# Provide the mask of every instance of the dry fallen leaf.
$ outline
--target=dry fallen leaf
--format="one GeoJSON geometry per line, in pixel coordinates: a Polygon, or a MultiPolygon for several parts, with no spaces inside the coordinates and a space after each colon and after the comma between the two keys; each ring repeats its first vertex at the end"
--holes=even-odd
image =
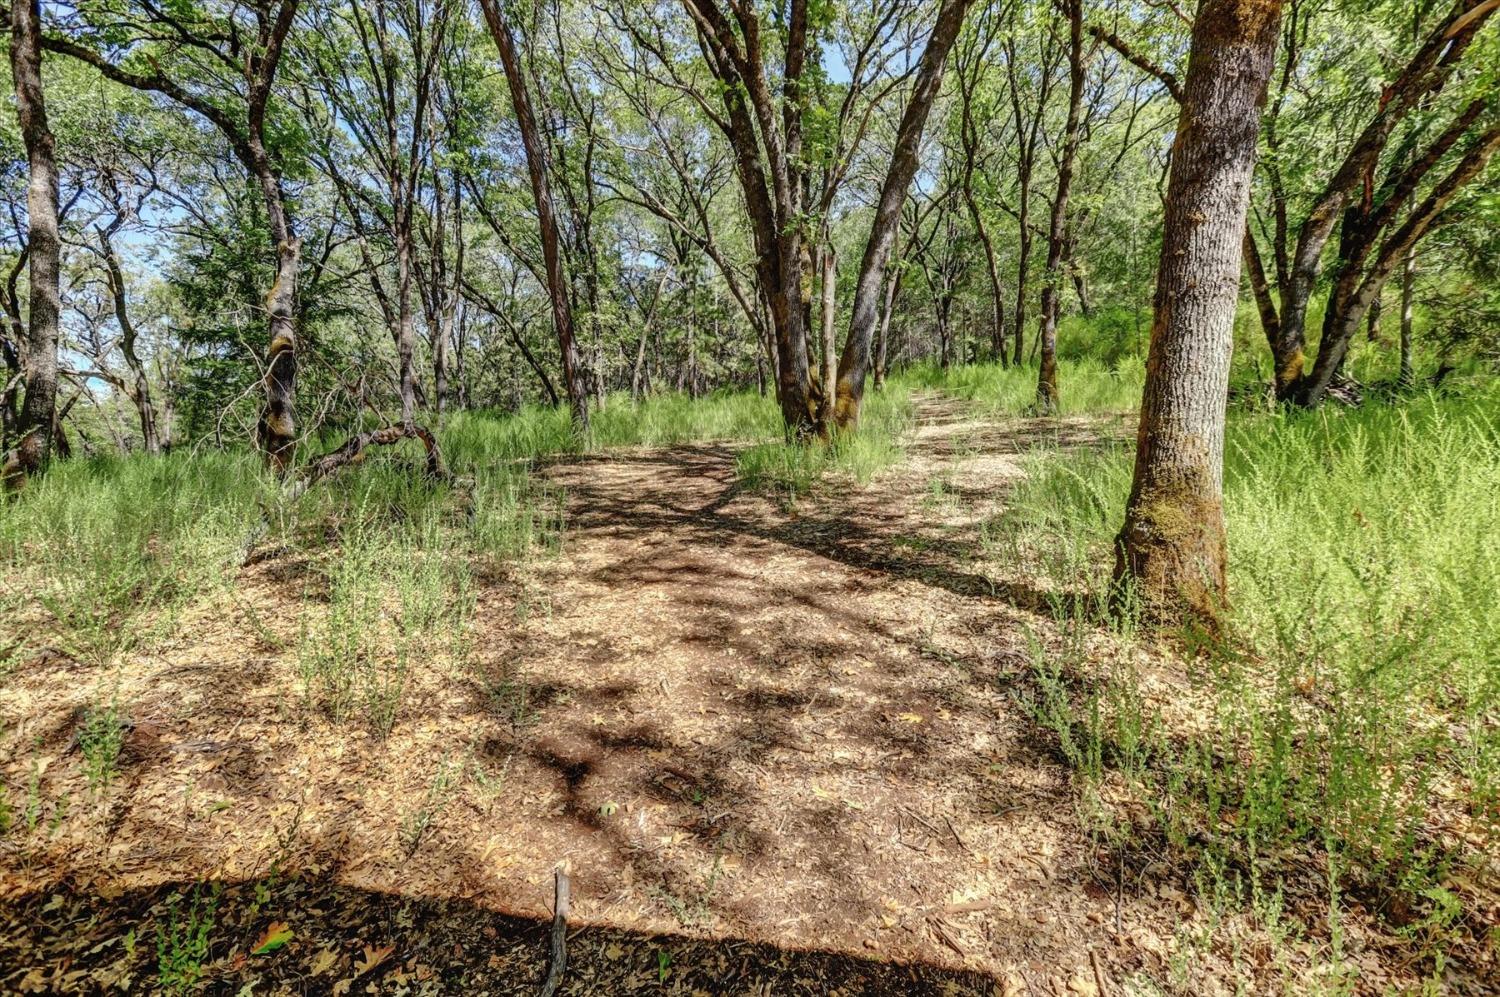
{"type": "Polygon", "coordinates": [[[394,945],[388,945],[376,949],[368,944],[364,946],[362,958],[356,960],[354,968],[356,976],[363,975],[382,963],[394,952],[394,945]]]}
{"type": "Polygon", "coordinates": [[[337,953],[332,949],[326,948],[319,951],[312,959],[310,969],[311,975],[316,976],[322,975],[330,970],[337,961],[337,953]]]}

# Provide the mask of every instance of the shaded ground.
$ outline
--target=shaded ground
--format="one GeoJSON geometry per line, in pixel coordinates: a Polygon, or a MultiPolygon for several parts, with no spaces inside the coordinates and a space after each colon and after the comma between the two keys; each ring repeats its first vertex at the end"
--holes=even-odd
{"type": "MultiPolygon", "coordinates": [[[[331,947],[345,979],[369,946],[397,945],[389,965],[356,981],[396,993],[388,973],[426,967],[448,992],[521,992],[540,976],[553,864],[573,868],[576,966],[566,992],[897,993],[1097,993],[1125,980],[1167,981],[1183,920],[1198,914],[1187,887],[1147,854],[1121,868],[1080,827],[1067,774],[1014,695],[1028,669],[1027,636],[1051,640],[1045,597],[1020,571],[976,567],[977,530],[1021,472],[1018,449],[1089,446],[1130,431],[1126,422],[971,422],[956,405],[927,399],[904,466],[866,487],[787,509],[735,487],[733,450],[709,444],[560,463],[546,473],[567,494],[568,532],[563,555],[480,591],[475,662],[429,662],[413,680],[388,740],[308,714],[298,699],[291,657],[299,590],[276,559],[247,569],[235,597],[193,613],[172,642],[122,668],[118,693],[132,720],[120,783],[102,800],[90,799],[68,743],[97,679],[76,663],[36,660],[0,688],[6,782],[39,800],[35,831],[2,839],[0,899],[13,905],[0,958],[0,991],[116,965],[125,930],[161,899],[161,886],[209,879],[270,885],[259,902],[248,884],[228,894],[214,972],[240,983],[257,973],[287,991],[322,991],[309,969],[331,947]],[[299,939],[276,954],[244,958],[269,919],[289,923],[299,939]]],[[[157,965],[151,931],[140,927],[135,973],[157,965]]]]}
{"type": "MultiPolygon", "coordinates": [[[[502,915],[463,902],[427,900],[291,880],[260,891],[245,883],[193,892],[164,886],[108,898],[59,891],[31,895],[6,913],[7,929],[0,937],[0,966],[15,967],[0,982],[7,993],[145,991],[157,986],[160,942],[170,946],[172,924],[185,935],[196,898],[198,923],[211,922],[214,943],[198,983],[210,993],[346,993],[382,992],[482,995],[535,994],[546,971],[547,923],[502,915]],[[293,932],[282,946],[258,955],[255,950],[279,924],[293,932]],[[124,926],[141,926],[132,936],[124,926]]],[[[847,994],[980,995],[994,992],[988,976],[834,953],[790,951],[767,945],[583,927],[570,933],[564,994],[732,993],[806,995],[847,994]]]]}

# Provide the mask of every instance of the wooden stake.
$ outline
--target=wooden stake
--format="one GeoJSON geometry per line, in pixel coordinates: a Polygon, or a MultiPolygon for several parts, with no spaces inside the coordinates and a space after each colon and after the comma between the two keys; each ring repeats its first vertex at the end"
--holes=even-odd
{"type": "Polygon", "coordinates": [[[567,927],[566,920],[569,911],[570,893],[570,879],[563,865],[559,864],[555,869],[555,888],[554,911],[550,940],[550,967],[540,992],[540,997],[553,997],[559,987],[566,968],[565,944],[567,927]]]}

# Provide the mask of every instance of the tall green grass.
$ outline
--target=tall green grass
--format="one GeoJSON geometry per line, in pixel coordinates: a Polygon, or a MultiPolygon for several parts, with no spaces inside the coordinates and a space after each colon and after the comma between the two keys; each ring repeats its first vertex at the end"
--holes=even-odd
{"type": "MultiPolygon", "coordinates": [[[[819,482],[832,475],[865,484],[880,471],[898,462],[904,454],[903,440],[916,418],[909,383],[895,379],[879,391],[869,391],[864,399],[859,425],[854,431],[836,435],[831,441],[788,441],[782,438],[743,449],[736,458],[737,477],[749,487],[769,490],[789,502],[811,491],[819,482]]],[[[778,415],[775,432],[780,436],[781,426],[778,415]]]]}
{"type": "MultiPolygon", "coordinates": [[[[1031,365],[1004,367],[991,363],[944,367],[924,362],[906,369],[893,380],[912,389],[936,390],[972,403],[982,411],[1015,415],[1026,414],[1033,410],[1036,402],[1037,370],[1031,365]]],[[[1058,377],[1061,415],[1125,411],[1138,407],[1144,382],[1144,364],[1137,358],[1127,356],[1111,367],[1093,359],[1059,360],[1058,377]]]]}
{"type": "Polygon", "coordinates": [[[413,669],[433,667],[437,660],[458,669],[467,666],[475,598],[468,552],[454,532],[432,519],[391,529],[357,525],[347,531],[338,552],[320,567],[327,594],[314,591],[304,593],[296,665],[306,700],[340,722],[359,716],[380,736],[388,734],[398,721],[413,669]]]}
{"type": "MultiPolygon", "coordinates": [[[[1231,413],[1226,449],[1225,508],[1229,537],[1232,640],[1208,654],[1195,675],[1212,713],[1209,731],[1185,744],[1159,744],[1158,780],[1145,794],[1172,798],[1180,841],[1204,842],[1224,860],[1251,864],[1299,841],[1324,849],[1332,865],[1402,896],[1414,909],[1447,910],[1453,901],[1442,884],[1458,854],[1447,835],[1457,828],[1494,846],[1500,826],[1500,518],[1500,391],[1492,386],[1460,396],[1431,396],[1350,410],[1329,406],[1310,413],[1231,413]]],[[[1112,538],[1122,519],[1133,454],[1125,447],[1098,454],[1040,455],[990,536],[992,543],[1061,552],[1041,563],[1054,585],[1102,592],[1109,576],[1112,538]]]]}
{"type": "Polygon", "coordinates": [[[37,603],[56,620],[48,638],[79,659],[101,661],[148,635],[148,623],[163,610],[172,610],[221,582],[240,564],[246,539],[258,519],[271,484],[255,459],[244,455],[179,453],[164,457],[105,457],[55,463],[46,475],[29,483],[21,494],[0,505],[0,565],[6,614],[13,617],[37,603]]]}

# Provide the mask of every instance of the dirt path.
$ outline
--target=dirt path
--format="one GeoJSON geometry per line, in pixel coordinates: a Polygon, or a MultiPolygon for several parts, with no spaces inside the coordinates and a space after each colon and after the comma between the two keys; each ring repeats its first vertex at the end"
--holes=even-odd
{"type": "Polygon", "coordinates": [[[1009,688],[1027,665],[1026,632],[1044,622],[1028,611],[1043,595],[974,572],[974,525],[993,514],[1020,471],[1015,441],[1041,437],[1094,439],[1098,427],[1024,425],[1003,436],[950,402],[924,398],[905,466],[864,489],[802,503],[790,513],[736,488],[730,448],[690,447],[559,466],[549,477],[567,490],[570,525],[566,554],[539,581],[550,596],[550,614],[529,623],[514,653],[561,711],[515,742],[527,765],[551,774],[543,802],[558,818],[538,853],[569,854],[586,886],[586,916],[669,930],[686,927],[800,947],[827,947],[913,959],[932,957],[1041,981],[1093,978],[1088,939],[1115,919],[1114,899],[1097,885],[1092,852],[1074,817],[1066,775],[1045,753],[1009,688]]]}
{"type": "MultiPolygon", "coordinates": [[[[786,508],[735,486],[733,448],[689,446],[558,463],[545,474],[567,494],[568,526],[563,554],[536,567],[522,585],[490,583],[479,595],[477,671],[422,676],[391,739],[367,742],[341,728],[294,719],[287,654],[255,638],[278,613],[206,612],[185,638],[131,669],[123,690],[136,719],[126,751],[129,794],[82,831],[59,830],[47,846],[8,858],[0,896],[39,897],[37,886],[60,877],[115,893],[210,877],[250,882],[280,869],[345,889],[452,900],[545,921],[554,863],[572,865],[575,920],[644,937],[660,932],[979,970],[1005,993],[1093,992],[1099,978],[1161,972],[1179,898],[1116,888],[1113,875],[1078,822],[1067,776],[1014,695],[1028,668],[1027,633],[1046,633],[1045,598],[1016,573],[976,570],[978,524],[994,514],[1022,470],[1017,450],[1036,445],[1086,446],[1122,424],[975,421],[955,402],[923,397],[905,463],[867,486],[786,508]],[[455,756],[484,775],[433,801],[434,772],[455,756]],[[411,855],[400,842],[426,798],[432,825],[411,855]]],[[[16,739],[68,730],[69,700],[54,689],[54,704],[16,739]]],[[[240,596],[275,601],[271,564],[246,573],[240,596]]],[[[12,678],[19,694],[41,703],[51,678],[38,668],[12,678]]],[[[605,966],[613,943],[599,942],[593,958],[605,966]]]]}

